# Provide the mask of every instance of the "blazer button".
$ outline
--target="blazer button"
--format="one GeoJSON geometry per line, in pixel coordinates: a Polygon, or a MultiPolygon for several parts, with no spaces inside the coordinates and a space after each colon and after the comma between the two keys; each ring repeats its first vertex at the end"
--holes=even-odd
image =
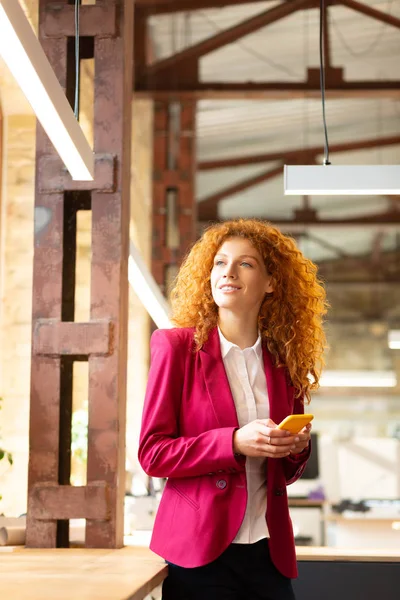
{"type": "Polygon", "coordinates": [[[285,491],[284,488],[275,488],[274,491],[274,495],[277,496],[284,496],[285,491]]]}
{"type": "Polygon", "coordinates": [[[227,485],[227,482],[225,480],[221,479],[216,482],[216,484],[217,488],[221,489],[225,489],[227,485]]]}

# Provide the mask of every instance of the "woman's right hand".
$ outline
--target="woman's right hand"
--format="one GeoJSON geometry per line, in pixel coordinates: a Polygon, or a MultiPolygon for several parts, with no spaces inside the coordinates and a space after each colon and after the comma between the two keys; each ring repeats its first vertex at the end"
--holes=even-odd
{"type": "Polygon", "coordinates": [[[295,442],[299,440],[298,436],[277,428],[277,424],[270,419],[257,419],[238,429],[234,432],[233,439],[233,449],[235,453],[251,457],[278,458],[289,456],[291,451],[294,447],[295,442]]]}

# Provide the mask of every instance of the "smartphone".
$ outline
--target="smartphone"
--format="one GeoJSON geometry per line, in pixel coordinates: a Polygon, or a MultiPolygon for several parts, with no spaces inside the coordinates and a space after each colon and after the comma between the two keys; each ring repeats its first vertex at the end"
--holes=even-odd
{"type": "Polygon", "coordinates": [[[285,418],[277,427],[279,429],[283,429],[288,431],[294,434],[298,433],[300,430],[313,420],[314,415],[310,414],[293,414],[285,418]]]}

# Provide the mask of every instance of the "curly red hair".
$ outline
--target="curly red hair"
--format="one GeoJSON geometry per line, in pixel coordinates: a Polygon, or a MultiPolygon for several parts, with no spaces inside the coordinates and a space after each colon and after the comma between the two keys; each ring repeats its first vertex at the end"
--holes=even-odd
{"type": "Polygon", "coordinates": [[[285,367],[298,396],[303,396],[310,402],[310,391],[318,388],[326,340],[322,324],[328,306],[324,287],[318,279],[316,265],[302,254],[292,239],[267,222],[255,219],[236,219],[213,225],[206,229],[200,240],[196,242],[186,257],[181,267],[171,294],[173,313],[172,322],[179,327],[195,327],[196,350],[200,349],[207,340],[210,330],[218,324],[218,308],[212,296],[210,278],[215,254],[227,238],[240,237],[248,239],[262,256],[274,290],[272,294],[267,296],[261,306],[258,319],[260,333],[274,359],[277,366],[285,367]]]}

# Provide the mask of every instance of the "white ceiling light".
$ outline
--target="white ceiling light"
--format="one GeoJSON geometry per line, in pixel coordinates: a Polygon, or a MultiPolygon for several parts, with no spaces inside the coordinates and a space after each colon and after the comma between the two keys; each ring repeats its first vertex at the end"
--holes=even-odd
{"type": "Polygon", "coordinates": [[[313,165],[296,165],[290,166],[284,165],[284,195],[400,195],[400,165],[323,165],[319,166],[313,165]]]}
{"type": "Polygon", "coordinates": [[[352,371],[325,371],[320,378],[320,383],[321,387],[385,387],[395,387],[397,383],[396,374],[392,371],[352,371]]]}
{"type": "Polygon", "coordinates": [[[68,101],[46,56],[31,26],[20,5],[18,0],[0,0],[0,54],[18,83],[43,127],[74,180],[91,181],[94,177],[94,159],[93,152],[88,143],[68,101]]]}
{"type": "Polygon", "coordinates": [[[172,326],[169,318],[170,312],[170,307],[168,303],[145,263],[139,251],[131,240],[130,245],[130,253],[128,267],[128,278],[131,285],[138,297],[158,328],[171,328],[172,326]]]}
{"type": "Polygon", "coordinates": [[[329,149],[328,134],[325,110],[325,61],[324,30],[327,25],[327,7],[330,3],[320,0],[319,39],[320,73],[320,82],[325,151],[323,165],[284,165],[284,194],[305,196],[324,195],[400,195],[400,165],[338,165],[332,166],[329,160],[329,149]]]}
{"type": "Polygon", "coordinates": [[[388,334],[388,344],[390,349],[400,349],[400,330],[390,330],[388,334]]]}

